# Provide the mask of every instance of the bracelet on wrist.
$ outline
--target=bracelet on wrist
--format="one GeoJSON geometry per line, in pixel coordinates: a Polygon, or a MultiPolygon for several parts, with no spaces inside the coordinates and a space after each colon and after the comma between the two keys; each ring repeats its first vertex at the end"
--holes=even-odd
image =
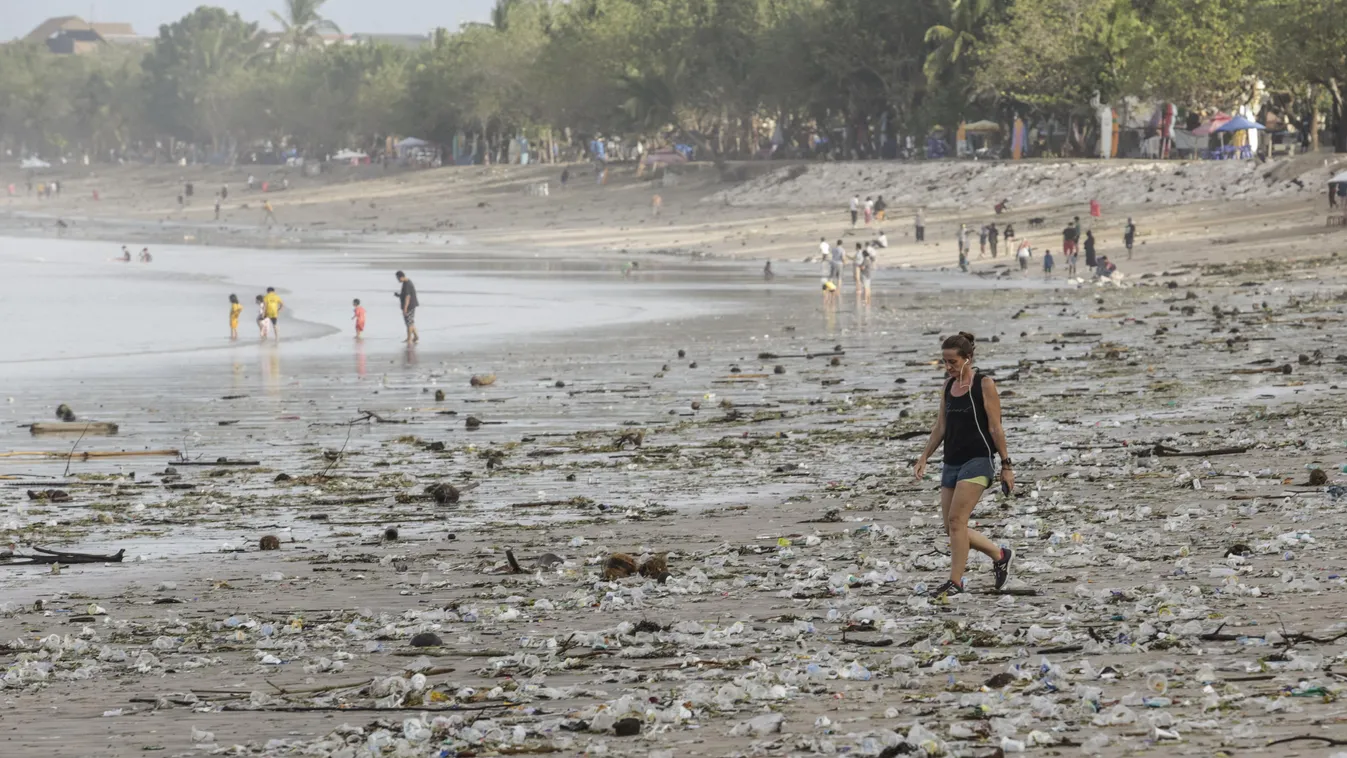
{"type": "Polygon", "coordinates": [[[1002,458],[1001,463],[1002,468],[1013,468],[1013,463],[1012,459],[1008,458],[1002,458]]]}

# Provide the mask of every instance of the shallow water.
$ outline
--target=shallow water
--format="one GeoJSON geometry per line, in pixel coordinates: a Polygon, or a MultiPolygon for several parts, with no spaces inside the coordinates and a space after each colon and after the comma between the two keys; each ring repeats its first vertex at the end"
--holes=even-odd
{"type": "Polygon", "coordinates": [[[160,365],[153,356],[190,354],[192,362],[231,363],[258,352],[255,297],[273,285],[286,303],[280,326],[286,356],[352,354],[352,299],[360,297],[368,312],[365,351],[387,350],[404,337],[393,272],[404,267],[417,285],[421,306],[417,315],[423,342],[441,349],[458,350],[546,332],[580,330],[620,323],[675,319],[715,311],[715,302],[666,281],[626,280],[617,272],[566,271],[521,260],[512,266],[500,260],[490,261],[491,273],[472,269],[472,259],[361,250],[288,251],[156,245],[152,264],[117,262],[118,245],[56,240],[0,238],[0,317],[7,323],[0,360],[7,376],[65,376],[72,372],[108,374],[160,365]],[[237,344],[228,340],[228,294],[237,294],[244,307],[237,344]]]}

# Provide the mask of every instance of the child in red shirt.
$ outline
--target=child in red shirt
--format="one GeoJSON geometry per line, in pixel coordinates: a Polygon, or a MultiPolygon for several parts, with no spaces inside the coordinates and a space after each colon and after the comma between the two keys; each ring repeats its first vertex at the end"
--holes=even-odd
{"type": "Polygon", "coordinates": [[[366,311],[361,305],[359,299],[354,299],[353,304],[354,310],[353,319],[355,322],[356,337],[360,339],[365,328],[366,318],[366,311]]]}

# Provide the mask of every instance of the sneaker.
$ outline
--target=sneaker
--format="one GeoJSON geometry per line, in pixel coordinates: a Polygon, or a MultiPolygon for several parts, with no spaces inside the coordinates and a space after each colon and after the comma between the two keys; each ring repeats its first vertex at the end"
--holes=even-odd
{"type": "Polygon", "coordinates": [[[1013,549],[1003,546],[1001,559],[993,562],[993,568],[995,580],[995,590],[1001,590],[1008,580],[1014,555],[1013,549]]]}
{"type": "Polygon", "coordinates": [[[945,597],[963,594],[965,590],[961,584],[957,584],[951,580],[948,580],[927,594],[935,598],[945,597]]]}

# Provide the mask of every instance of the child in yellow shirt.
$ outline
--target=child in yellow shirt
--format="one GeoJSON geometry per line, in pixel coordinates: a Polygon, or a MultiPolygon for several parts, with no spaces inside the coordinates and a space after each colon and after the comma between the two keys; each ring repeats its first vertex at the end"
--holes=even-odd
{"type": "Polygon", "coordinates": [[[238,333],[239,319],[242,311],[242,307],[235,293],[229,296],[230,308],[230,318],[229,316],[231,335],[231,340],[238,340],[238,333]]]}

